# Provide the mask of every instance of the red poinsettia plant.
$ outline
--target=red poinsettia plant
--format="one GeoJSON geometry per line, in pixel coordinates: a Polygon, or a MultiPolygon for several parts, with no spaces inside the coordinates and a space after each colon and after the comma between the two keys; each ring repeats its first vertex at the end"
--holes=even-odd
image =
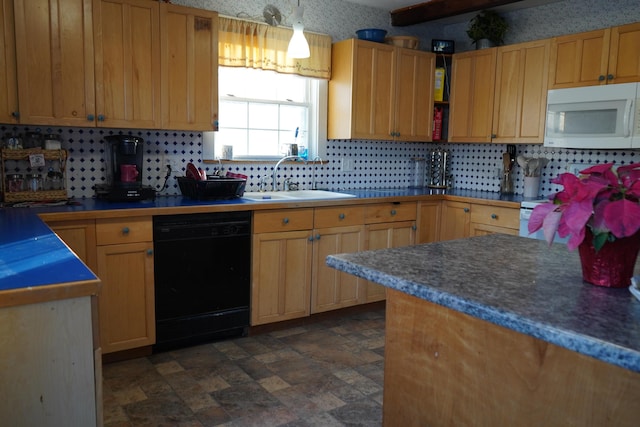
{"type": "Polygon", "coordinates": [[[535,207],[531,215],[528,227],[530,234],[542,228],[546,241],[551,244],[556,233],[563,238],[569,236],[567,245],[570,250],[577,248],[584,240],[586,227],[590,228],[594,238],[594,249],[599,250],[609,241],[634,235],[640,228],[640,162],[613,168],[613,162],[590,167],[581,171],[579,177],[566,172],[551,180],[552,183],[563,185],[564,189],[549,196],[551,203],[543,203],[535,207]]]}

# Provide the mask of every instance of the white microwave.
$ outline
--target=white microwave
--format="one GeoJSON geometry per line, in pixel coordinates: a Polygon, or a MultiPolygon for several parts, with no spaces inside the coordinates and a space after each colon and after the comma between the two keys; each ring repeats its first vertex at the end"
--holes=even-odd
{"type": "Polygon", "coordinates": [[[563,148],[592,149],[623,149],[640,148],[640,109],[638,105],[640,94],[640,83],[625,83],[618,84],[549,90],[547,100],[547,109],[544,142],[544,147],[563,148]]]}

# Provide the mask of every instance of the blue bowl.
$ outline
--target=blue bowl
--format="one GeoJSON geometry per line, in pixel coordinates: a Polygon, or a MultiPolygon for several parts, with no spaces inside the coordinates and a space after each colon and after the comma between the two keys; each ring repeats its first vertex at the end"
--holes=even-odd
{"type": "Polygon", "coordinates": [[[387,31],[382,29],[362,29],[356,31],[356,34],[359,39],[376,42],[382,43],[384,42],[387,31]]]}

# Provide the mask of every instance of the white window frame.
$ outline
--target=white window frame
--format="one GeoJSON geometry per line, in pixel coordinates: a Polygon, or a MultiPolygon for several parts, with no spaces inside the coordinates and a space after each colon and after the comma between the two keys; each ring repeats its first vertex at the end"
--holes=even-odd
{"type": "MultiPolygon", "coordinates": [[[[324,79],[317,79],[305,77],[308,81],[307,88],[307,95],[308,103],[288,103],[281,101],[272,102],[284,105],[308,105],[307,129],[306,142],[308,153],[308,160],[312,160],[317,157],[325,158],[326,154],[326,135],[327,111],[328,81],[324,79]]],[[[222,151],[221,147],[225,143],[216,139],[216,132],[203,132],[203,160],[214,160],[218,159],[222,151]]],[[[270,161],[279,159],[283,156],[279,154],[269,155],[255,155],[249,154],[240,156],[234,153],[234,160],[265,160],[270,161]]],[[[272,103],[267,100],[259,99],[228,97],[224,90],[220,89],[220,94],[219,99],[247,102],[264,103],[272,103]]]]}

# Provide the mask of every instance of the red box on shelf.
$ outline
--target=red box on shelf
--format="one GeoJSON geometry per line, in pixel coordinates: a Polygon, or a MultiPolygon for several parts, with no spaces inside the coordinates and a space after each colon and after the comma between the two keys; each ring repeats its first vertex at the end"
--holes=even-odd
{"type": "Polygon", "coordinates": [[[433,123],[433,127],[432,140],[435,141],[442,139],[442,131],[443,111],[443,107],[434,107],[433,123]]]}

